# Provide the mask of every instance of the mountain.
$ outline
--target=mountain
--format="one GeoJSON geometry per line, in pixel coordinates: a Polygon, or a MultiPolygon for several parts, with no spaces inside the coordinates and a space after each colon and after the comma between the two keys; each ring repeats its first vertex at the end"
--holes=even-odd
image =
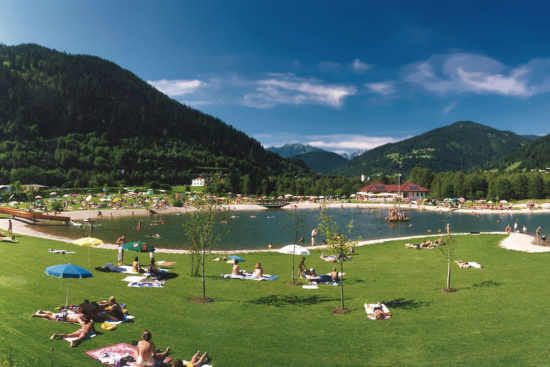
{"type": "Polygon", "coordinates": [[[502,131],[470,121],[461,121],[447,126],[432,130],[420,135],[395,143],[387,144],[368,151],[364,154],[353,159],[344,166],[336,169],[332,173],[350,176],[385,174],[394,174],[398,172],[408,174],[416,164],[430,169],[435,172],[450,171],[466,171],[476,167],[481,167],[489,162],[498,160],[510,153],[516,151],[523,146],[528,144],[529,140],[509,131],[502,131]]]}
{"type": "Polygon", "coordinates": [[[203,172],[232,173],[232,179],[245,175],[256,185],[268,175],[293,176],[311,173],[298,162],[282,159],[279,155],[265,151],[258,142],[216,118],[184,105],[168,97],[132,73],[111,62],[92,56],[67,54],[32,44],[15,46],[0,45],[0,183],[16,182],[75,187],[96,187],[106,185],[134,185],[150,183],[179,184],[189,183],[196,174],[203,172]]]}
{"type": "Polygon", "coordinates": [[[489,168],[498,168],[506,170],[520,170],[525,169],[529,170],[534,169],[546,169],[550,167],[550,134],[537,139],[504,157],[498,162],[488,165],[489,168]]]}
{"type": "Polygon", "coordinates": [[[287,158],[307,153],[312,152],[316,152],[323,151],[322,149],[311,146],[295,143],[293,144],[286,144],[280,147],[269,147],[265,150],[275,153],[279,154],[282,158],[287,158]]]}
{"type": "Polygon", "coordinates": [[[523,137],[531,141],[534,141],[540,138],[541,138],[541,136],[535,135],[520,135],[523,137]]]}
{"type": "Polygon", "coordinates": [[[336,153],[322,150],[320,151],[315,151],[297,155],[292,157],[293,158],[302,160],[306,165],[310,169],[318,173],[327,173],[333,170],[346,164],[349,160],[336,153]]]}
{"type": "Polygon", "coordinates": [[[360,150],[355,152],[349,153],[342,153],[341,156],[342,156],[348,160],[350,160],[367,152],[367,150],[360,150]]]}

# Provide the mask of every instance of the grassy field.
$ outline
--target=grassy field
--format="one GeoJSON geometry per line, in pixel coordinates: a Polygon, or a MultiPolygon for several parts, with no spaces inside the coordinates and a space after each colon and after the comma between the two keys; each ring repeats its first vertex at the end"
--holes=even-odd
{"type": "MultiPolygon", "coordinates": [[[[157,260],[178,261],[171,271],[178,274],[161,289],[129,288],[120,273],[103,273],[93,269],[107,262],[115,262],[116,252],[91,248],[90,255],[93,279],[62,280],[48,276],[43,272],[47,266],[69,262],[86,267],[88,250],[74,245],[21,236],[18,244],[0,243],[0,257],[4,260],[0,269],[0,366],[99,366],[83,351],[139,339],[143,329],[150,328],[158,348],[172,347],[174,357],[189,358],[197,349],[209,351],[214,366],[495,366],[549,365],[550,352],[543,341],[550,332],[547,285],[550,279],[549,254],[529,254],[509,251],[499,248],[500,235],[458,236],[457,256],[466,261],[476,261],[484,265],[484,269],[463,269],[453,266],[452,286],[459,290],[455,293],[442,293],[446,277],[446,260],[438,250],[407,249],[398,241],[358,248],[353,260],[345,264],[346,279],[345,302],[352,312],[335,316],[330,312],[339,305],[339,288],[320,284],[320,290],[308,290],[286,284],[291,279],[291,256],[279,254],[244,254],[243,269],[250,269],[260,260],[266,272],[279,275],[279,280],[264,282],[220,279],[219,274],[231,271],[231,265],[223,263],[207,263],[207,296],[217,299],[211,304],[195,304],[187,300],[201,295],[200,279],[189,276],[189,256],[158,254],[157,260]],[[106,331],[70,350],[68,342],[48,339],[51,334],[77,330],[74,325],[30,318],[37,309],[51,309],[64,303],[66,284],[69,284],[69,303],[78,303],[84,299],[105,300],[112,295],[126,303],[136,322],[123,324],[113,331],[106,331]],[[363,307],[365,301],[390,303],[393,316],[389,321],[371,321],[366,317],[363,307]],[[71,255],[55,255],[46,251],[50,247],[78,251],[71,255]]],[[[318,272],[329,272],[331,267],[314,252],[306,261],[307,266],[316,268],[318,272]]]]}

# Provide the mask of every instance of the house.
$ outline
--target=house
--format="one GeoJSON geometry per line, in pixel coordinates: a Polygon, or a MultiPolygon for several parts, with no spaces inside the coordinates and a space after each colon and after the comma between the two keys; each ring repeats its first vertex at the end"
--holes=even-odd
{"type": "Polygon", "coordinates": [[[373,194],[400,194],[402,198],[415,197],[426,198],[427,193],[431,190],[422,187],[414,183],[410,182],[406,182],[400,185],[389,185],[383,184],[379,182],[374,182],[358,190],[361,192],[373,194]]]}
{"type": "Polygon", "coordinates": [[[201,177],[199,177],[194,179],[193,178],[191,186],[196,187],[204,187],[205,185],[205,179],[201,177]]]}

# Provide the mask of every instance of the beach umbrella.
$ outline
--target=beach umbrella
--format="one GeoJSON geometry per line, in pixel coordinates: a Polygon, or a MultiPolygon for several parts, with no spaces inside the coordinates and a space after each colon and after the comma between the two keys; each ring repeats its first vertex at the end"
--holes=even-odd
{"type": "Polygon", "coordinates": [[[36,198],[34,199],[42,199],[42,196],[38,195],[34,197],[36,198]]]}
{"type": "MultiPolygon", "coordinates": [[[[78,278],[80,279],[85,278],[89,278],[93,277],[93,274],[87,270],[79,266],[75,265],[68,263],[70,264],[63,264],[51,266],[45,269],[45,274],[59,278],[78,278]]],[[[68,305],[69,284],[67,281],[66,294],[66,300],[65,304],[68,305]]]]}
{"type": "Polygon", "coordinates": [[[51,192],[48,194],[52,196],[57,195],[57,192],[51,192]]]}
{"type": "Polygon", "coordinates": [[[124,250],[139,252],[151,252],[155,251],[155,250],[154,246],[141,241],[137,241],[135,242],[131,242],[123,244],[122,246],[124,250]]]}
{"type": "Polygon", "coordinates": [[[101,239],[90,237],[84,237],[73,241],[73,244],[80,246],[88,247],[88,268],[90,267],[90,263],[89,248],[103,244],[103,242],[101,239]]]}
{"type": "Polygon", "coordinates": [[[85,201],[89,202],[92,198],[92,195],[88,195],[85,200],[85,201]]]}
{"type": "Polygon", "coordinates": [[[310,252],[304,247],[299,245],[291,244],[285,246],[278,250],[279,253],[287,254],[300,255],[310,255],[310,252]]]}

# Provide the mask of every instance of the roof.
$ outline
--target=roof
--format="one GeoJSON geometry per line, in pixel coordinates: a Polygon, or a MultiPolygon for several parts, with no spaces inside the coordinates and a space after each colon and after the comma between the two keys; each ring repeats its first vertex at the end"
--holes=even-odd
{"type": "Polygon", "coordinates": [[[380,193],[384,192],[389,193],[396,193],[400,191],[403,192],[429,192],[430,190],[411,182],[406,182],[400,185],[388,185],[378,182],[374,182],[360,189],[359,191],[364,192],[380,193]]]}

